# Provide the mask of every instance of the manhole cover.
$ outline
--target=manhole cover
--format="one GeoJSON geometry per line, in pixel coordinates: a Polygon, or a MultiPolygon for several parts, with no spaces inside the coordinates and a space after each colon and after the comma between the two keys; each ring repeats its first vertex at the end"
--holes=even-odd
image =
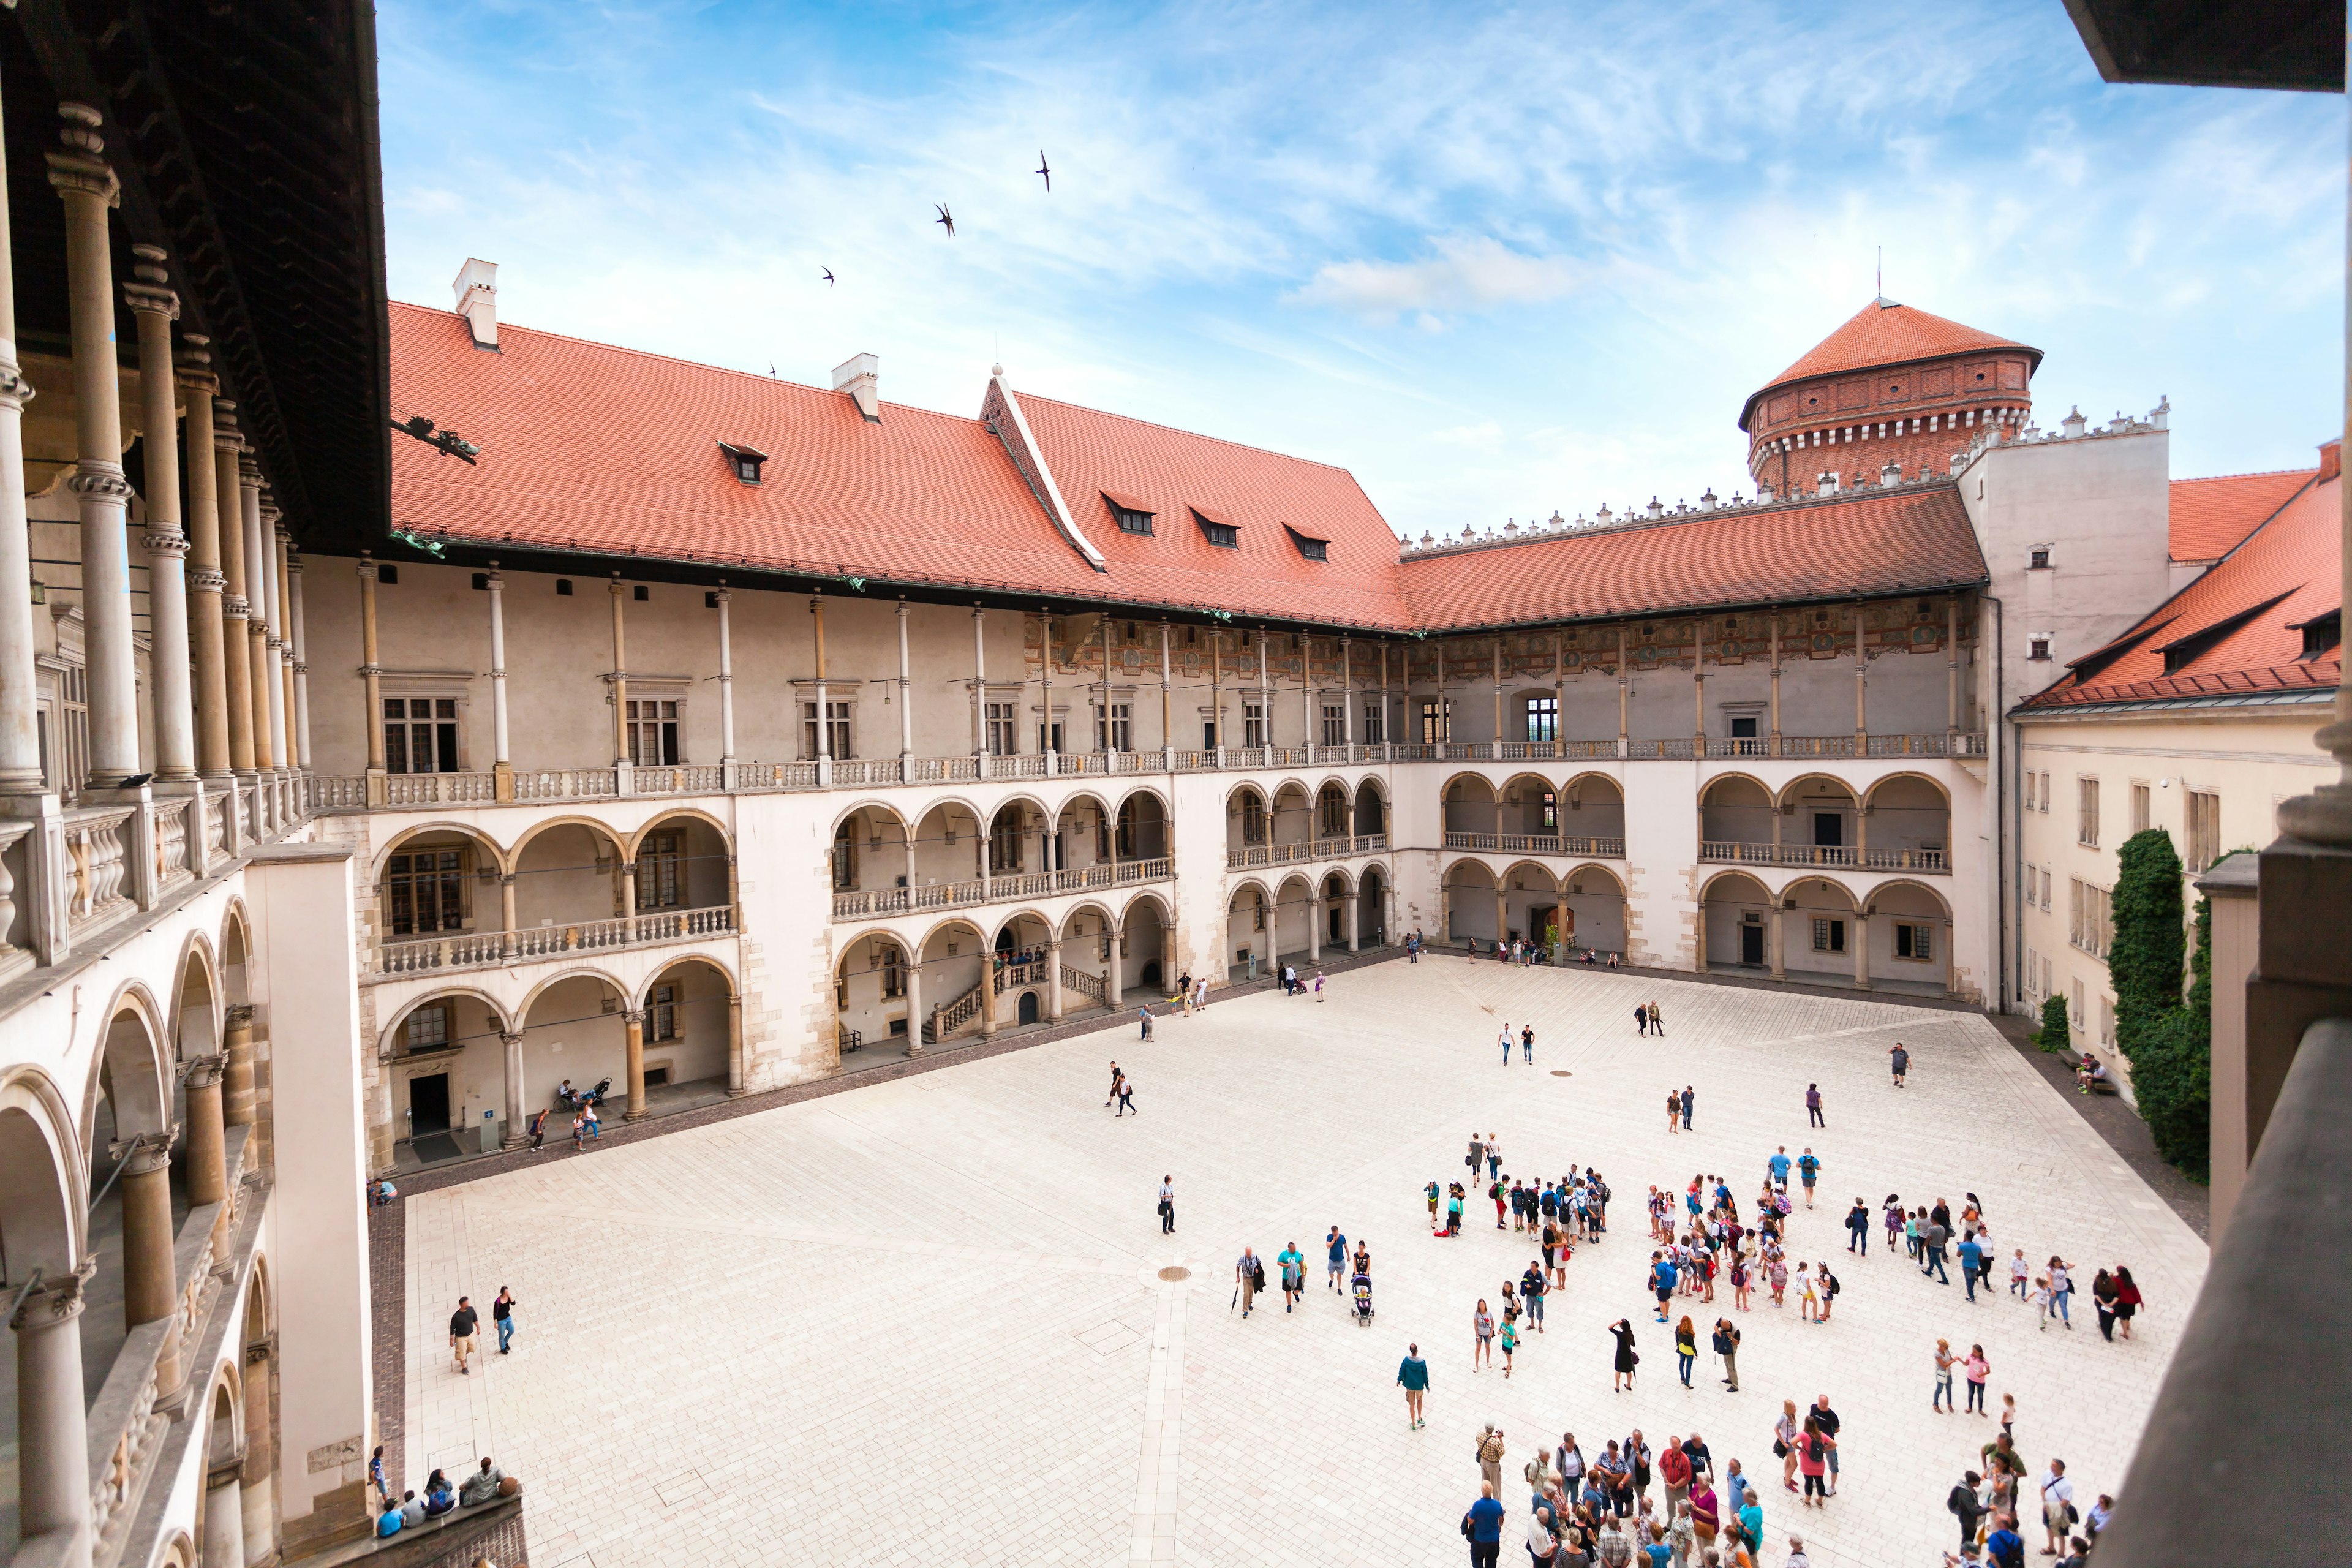
{"type": "Polygon", "coordinates": [[[1180,1266],[1170,1266],[1158,1270],[1158,1278],[1165,1281],[1174,1282],[1189,1279],[1191,1271],[1186,1268],[1180,1266]]]}
{"type": "Polygon", "coordinates": [[[1572,1075],[1568,1069],[1552,1069],[1549,1076],[1561,1077],[1568,1077],[1572,1075]]]}

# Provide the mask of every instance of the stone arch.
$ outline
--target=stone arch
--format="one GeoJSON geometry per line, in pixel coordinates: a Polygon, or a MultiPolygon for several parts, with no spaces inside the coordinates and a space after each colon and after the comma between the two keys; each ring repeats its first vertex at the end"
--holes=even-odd
{"type": "Polygon", "coordinates": [[[0,1072],[0,1237],[5,1237],[11,1283],[21,1284],[37,1267],[49,1279],[62,1279],[88,1253],[87,1223],[88,1162],[82,1152],[88,1145],[76,1135],[74,1117],[54,1082],[36,1066],[21,1064],[0,1072]]]}
{"type": "Polygon", "coordinates": [[[1115,848],[1119,858],[1128,860],[1165,858],[1169,856],[1172,811],[1167,799],[1157,789],[1139,787],[1130,789],[1119,797],[1113,818],[1116,835],[1115,848]]]}
{"type": "Polygon", "coordinates": [[[1224,806],[1228,850],[1269,845],[1273,842],[1273,796],[1254,781],[1243,780],[1228,790],[1224,806]]]}
{"type": "Polygon", "coordinates": [[[1049,840],[1058,821],[1058,811],[1041,796],[1029,793],[1015,793],[1000,801],[984,819],[992,842],[997,838],[1009,813],[1016,829],[1010,838],[1020,847],[1020,858],[1010,864],[999,864],[1000,858],[992,854],[990,859],[991,875],[1009,875],[1014,872],[1043,869],[1027,864],[1026,850],[1034,825],[1035,830],[1049,840]]]}
{"type": "Polygon", "coordinates": [[[242,1451],[245,1441],[244,1391],[240,1366],[236,1357],[225,1354],[214,1367],[201,1407],[206,1412],[205,1463],[219,1464],[242,1451]]]}
{"type": "MultiPolygon", "coordinates": [[[[887,800],[878,796],[864,796],[835,813],[826,830],[827,841],[831,841],[844,826],[862,813],[870,811],[884,816],[899,827],[902,834],[911,832],[916,825],[908,821],[904,814],[887,800]]],[[[716,819],[705,818],[719,826],[716,819]]]]}
{"type": "Polygon", "coordinates": [[[1356,881],[1360,945],[1381,946],[1389,940],[1387,900],[1391,889],[1391,879],[1388,866],[1376,860],[1364,866],[1356,881]]]}
{"type": "Polygon", "coordinates": [[[1776,897],[1755,874],[1741,870],[1727,869],[1713,873],[1701,886],[1699,896],[1702,904],[1713,898],[1734,896],[1751,897],[1754,902],[1769,907],[1776,897]]]}
{"type": "Polygon", "coordinates": [[[1807,791],[1808,786],[1816,786],[1812,793],[1825,795],[1842,792],[1848,799],[1858,803],[1859,795],[1851,783],[1834,773],[1821,770],[1811,770],[1795,776],[1775,795],[1775,805],[1783,807],[1793,805],[1801,793],[1807,791]]]}
{"type": "Polygon", "coordinates": [[[639,826],[627,839],[625,847],[629,858],[635,858],[642,843],[654,831],[675,824],[683,819],[688,819],[709,827],[732,852],[732,834],[727,824],[708,810],[688,805],[677,805],[663,809],[639,826]]]}
{"type": "Polygon", "coordinates": [[[1122,984],[1166,994],[1175,977],[1173,911],[1167,900],[1156,892],[1140,890],[1131,894],[1118,908],[1116,925],[1122,984]]]}
{"type": "Polygon", "coordinates": [[[914,944],[918,952],[927,952],[935,939],[952,931],[960,930],[970,932],[977,942],[984,944],[992,934],[982,927],[974,918],[963,915],[949,915],[940,919],[925,931],[914,944]]]}
{"type": "Polygon", "coordinates": [[[992,943],[1009,929],[1016,931],[1015,942],[1020,940],[1017,931],[1023,928],[1023,921],[1034,922],[1035,927],[1049,936],[1058,930],[1056,923],[1041,910],[1034,906],[1024,906],[996,919],[991,937],[992,943]]]}
{"type": "Polygon", "coordinates": [[[174,1530],[156,1558],[156,1568],[196,1568],[196,1553],[194,1542],[185,1530],[174,1530]]]}
{"type": "Polygon", "coordinates": [[[1858,847],[1867,850],[1867,863],[1874,866],[1933,870],[1950,869],[1951,809],[1949,794],[1942,783],[1924,773],[1906,771],[1874,781],[1862,797],[1863,824],[1858,847]]]}
{"type": "Polygon", "coordinates": [[[1364,837],[1386,833],[1390,830],[1391,797],[1382,780],[1368,773],[1356,785],[1352,795],[1355,816],[1355,830],[1358,836],[1364,837]]]}
{"type": "Polygon", "coordinates": [[[1770,944],[1776,897],[1759,877],[1742,870],[1725,870],[1709,877],[1700,889],[1699,938],[1701,967],[1767,968],[1771,961],[1770,944]]]}
{"type": "Polygon", "coordinates": [[[524,852],[534,841],[557,830],[568,827],[579,827],[612,845],[617,856],[625,847],[621,833],[602,819],[582,813],[566,813],[534,822],[519,836],[509,853],[507,869],[519,871],[524,852]]]}
{"type": "Polygon", "coordinates": [[[171,1062],[158,1005],[142,982],[132,980],[120,987],[106,1012],[86,1087],[80,1123],[82,1148],[95,1148],[95,1110],[102,1090],[111,1110],[115,1140],[162,1132],[171,1125],[173,1100],[171,1062]]]}
{"type": "Polygon", "coordinates": [[[1699,792],[1697,804],[1701,843],[1708,844],[1771,844],[1778,806],[1773,792],[1762,781],[1745,772],[1730,772],[1710,777],[1699,792]]]}
{"type": "Polygon", "coordinates": [[[1119,909],[1118,919],[1122,928],[1129,915],[1147,905],[1163,924],[1172,925],[1174,921],[1173,910],[1168,900],[1158,892],[1142,889],[1131,894],[1119,909]]]}
{"type": "Polygon", "coordinates": [[[1066,942],[1074,933],[1093,935],[1100,932],[1076,933],[1076,922],[1081,916],[1091,914],[1099,921],[1102,930],[1117,930],[1118,919],[1108,904],[1090,899],[1075,905],[1065,911],[1056,936],[1066,942]]]}
{"type": "MultiPolygon", "coordinates": [[[[655,984],[666,974],[681,967],[698,966],[707,968],[718,975],[730,996],[740,993],[734,974],[723,962],[709,953],[690,952],[679,955],[668,961],[646,979],[632,1006],[641,1007],[646,1005],[655,984]]],[[[904,939],[896,937],[894,932],[892,939],[900,942],[902,946],[908,945],[904,939]]]]}
{"type": "Polygon", "coordinates": [[[557,986],[572,981],[593,980],[599,983],[627,1005],[630,993],[625,985],[603,971],[586,964],[568,968],[542,979],[533,985],[513,1010],[512,1017],[528,1029],[530,1012],[545,994],[557,986]]]}
{"type": "Polygon", "coordinates": [[[1349,837],[1352,830],[1352,810],[1353,795],[1343,782],[1335,777],[1326,779],[1313,788],[1310,803],[1312,834],[1317,839],[1336,839],[1349,837]]]}
{"type": "Polygon", "coordinates": [[[1861,900],[1863,907],[1876,913],[1887,902],[1923,901],[1930,907],[1922,910],[1889,909],[1888,912],[1926,914],[1931,912],[1948,922],[1954,918],[1949,901],[1928,884],[1909,878],[1894,878],[1881,882],[1872,888],[1861,900]],[[1902,900],[1893,897],[1901,894],[1917,894],[1917,900],[1902,900]]]}
{"type": "Polygon", "coordinates": [[[1891,785],[1912,784],[1922,785],[1940,801],[1946,809],[1949,809],[1950,795],[1943,783],[1927,773],[1913,770],[1904,770],[1886,774],[1870,783],[1862,793],[1862,804],[1866,809],[1874,806],[1878,794],[1891,785]]]}
{"type": "Polygon", "coordinates": [[[232,896],[225,911],[215,948],[226,1005],[239,1005],[250,1001],[248,963],[252,950],[250,920],[242,898],[232,896]]]}
{"type": "Polygon", "coordinates": [[[1122,808],[1128,804],[1139,798],[1147,798],[1158,804],[1163,812],[1172,815],[1172,801],[1166,792],[1154,785],[1139,784],[1128,786],[1119,795],[1114,805],[1114,810],[1122,808]]]}
{"type": "Polygon", "coordinates": [[[475,826],[455,821],[437,821],[412,824],[398,829],[375,848],[371,868],[371,881],[380,888],[387,873],[391,856],[428,835],[446,834],[457,836],[485,850],[488,867],[502,873],[511,871],[523,842],[544,828],[568,821],[590,821],[583,817],[560,817],[532,826],[510,850],[503,847],[489,835],[475,826]]]}
{"type": "Polygon", "coordinates": [[[225,1023],[225,1005],[210,940],[203,931],[191,931],[183,945],[175,974],[171,1014],[173,1061],[184,1063],[218,1053],[225,1023]]]}
{"type": "Polygon", "coordinates": [[[724,963],[707,952],[685,952],[670,958],[650,973],[629,1006],[642,1015],[645,1070],[650,1083],[671,1085],[724,1078],[734,1087],[740,1086],[740,1064],[737,1059],[732,1005],[740,994],[735,976],[724,963]]]}
{"type": "Polygon", "coordinates": [[[1449,834],[1496,834],[1503,831],[1503,795],[1483,773],[1464,771],[1448,779],[1439,793],[1444,831],[1449,834]]]}
{"type": "Polygon", "coordinates": [[[706,810],[682,806],[659,811],[632,834],[625,846],[626,859],[635,869],[635,909],[642,913],[668,909],[714,909],[735,903],[735,843],[727,826],[706,810]],[[656,834],[676,833],[675,844],[657,843],[656,834]]]}
{"type": "Polygon", "coordinates": [[[379,1029],[379,1045],[393,1047],[407,1021],[421,1006],[447,1000],[463,998],[479,1005],[488,1012],[495,1028],[501,1033],[513,1033],[517,1026],[503,1005],[488,992],[472,985],[454,984],[436,988],[414,997],[401,1006],[379,1029]]]}
{"type": "Polygon", "coordinates": [[[1345,865],[1334,865],[1323,868],[1319,876],[1318,893],[1325,898],[1355,896],[1358,879],[1345,865]]]}
{"type": "Polygon", "coordinates": [[[244,1364],[246,1461],[242,1476],[245,1535],[248,1542],[272,1540],[275,1533],[276,1454],[278,1443],[277,1306],[269,1257],[257,1248],[247,1291],[240,1340],[244,1364]]]}
{"type": "Polygon", "coordinates": [[[1524,889],[1557,889],[1557,879],[1551,868],[1535,860],[1523,858],[1507,865],[1497,875],[1497,882],[1507,887],[1524,884],[1524,889]]]}

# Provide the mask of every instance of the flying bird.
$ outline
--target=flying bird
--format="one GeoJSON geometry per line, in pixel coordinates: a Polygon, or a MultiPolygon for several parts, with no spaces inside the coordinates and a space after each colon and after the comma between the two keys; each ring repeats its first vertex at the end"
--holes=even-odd
{"type": "Polygon", "coordinates": [[[776,376],[778,373],[772,361],[770,373],[772,377],[776,376]]]}
{"type": "Polygon", "coordinates": [[[1036,172],[1044,178],[1046,191],[1050,194],[1051,184],[1051,173],[1049,164],[1043,151],[1040,152],[1041,166],[1036,172]]]}
{"type": "Polygon", "coordinates": [[[823,275],[830,287],[835,283],[835,276],[831,273],[829,268],[824,268],[823,275]]]}
{"type": "Polygon", "coordinates": [[[952,216],[945,207],[935,204],[935,209],[940,216],[933,221],[945,227],[949,237],[953,237],[955,231],[952,216]]]}

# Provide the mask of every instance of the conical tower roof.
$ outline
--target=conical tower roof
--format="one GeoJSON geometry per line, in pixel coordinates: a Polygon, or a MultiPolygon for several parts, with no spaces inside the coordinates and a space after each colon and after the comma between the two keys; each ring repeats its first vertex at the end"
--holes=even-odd
{"type": "Polygon", "coordinates": [[[2042,351],[1881,297],[1871,301],[1788,368],[1749,396],[1739,417],[1740,427],[1748,428],[1758,400],[1775,388],[1794,382],[1987,350],[2006,349],[2025,352],[2037,368],[2042,351]]]}

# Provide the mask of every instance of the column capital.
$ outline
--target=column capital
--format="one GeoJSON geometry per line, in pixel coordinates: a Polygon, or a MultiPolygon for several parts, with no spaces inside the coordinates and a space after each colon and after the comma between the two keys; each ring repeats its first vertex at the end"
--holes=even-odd
{"type": "Polygon", "coordinates": [[[79,460],[76,472],[66,482],[67,490],[78,497],[88,496],[127,502],[132,494],[132,489],[119,464],[107,460],[84,458],[79,460]]]}
{"type": "Polygon", "coordinates": [[[523,1031],[511,1032],[501,1030],[498,1033],[502,1044],[508,1047],[516,1047],[520,1045],[526,1037],[523,1031]]]}
{"type": "Polygon", "coordinates": [[[149,554],[171,554],[184,556],[193,548],[186,535],[175,530],[143,534],[142,538],[142,548],[149,554]]]}
{"type": "Polygon", "coordinates": [[[241,1446],[230,1455],[209,1462],[206,1468],[206,1489],[215,1490],[241,1483],[246,1457],[244,1449],[241,1446]]]}
{"type": "Polygon", "coordinates": [[[379,563],[371,557],[362,555],[356,567],[357,574],[362,579],[373,582],[379,577],[379,563]]]}
{"type": "Polygon", "coordinates": [[[179,351],[175,357],[174,375],[176,384],[186,391],[209,395],[216,394],[219,387],[218,378],[211,370],[210,338],[203,333],[182,333],[179,351]]]}
{"type": "Polygon", "coordinates": [[[251,1004],[240,1004],[228,1006],[225,1017],[226,1027],[251,1026],[257,1010],[251,1004]]]}
{"type": "Polygon", "coordinates": [[[218,594],[225,593],[226,577],[217,570],[196,568],[188,572],[187,587],[189,592],[218,594]]]}
{"type": "Polygon", "coordinates": [[[104,119],[99,110],[86,104],[68,101],[58,105],[58,113],[68,122],[58,134],[63,148],[47,152],[50,184],[63,195],[83,194],[100,197],[110,206],[120,205],[120,181],[103,158],[103,140],[97,132],[104,119]]]}
{"type": "Polygon", "coordinates": [[[97,1259],[94,1254],[87,1257],[63,1276],[52,1277],[45,1269],[40,1283],[26,1292],[8,1324],[11,1330],[20,1331],[29,1327],[53,1326],[79,1316],[86,1304],[86,1287],[96,1272],[97,1259]]]}
{"type": "Polygon", "coordinates": [[[625,1026],[642,1027],[646,1020],[646,1010],[639,1008],[627,1008],[621,1011],[620,1016],[625,1026]]]}
{"type": "Polygon", "coordinates": [[[252,449],[248,447],[240,447],[241,456],[237,464],[240,482],[243,488],[258,492],[262,487],[262,479],[257,459],[252,455],[252,449]]]}
{"type": "Polygon", "coordinates": [[[224,615],[231,618],[245,619],[250,617],[250,604],[243,595],[224,595],[224,615]]]}
{"type": "Polygon", "coordinates": [[[180,314],[180,303],[177,294],[169,289],[135,281],[124,284],[122,292],[126,303],[133,312],[141,314],[152,313],[161,314],[168,321],[177,320],[180,314]]]}
{"type": "Polygon", "coordinates": [[[11,353],[0,350],[0,407],[20,410],[37,395],[32,384],[23,376],[11,353]]]}
{"type": "Polygon", "coordinates": [[[246,449],[236,418],[237,403],[234,400],[215,396],[214,400],[215,431],[215,449],[226,452],[241,452],[246,449]]]}
{"type": "Polygon", "coordinates": [[[124,1162],[126,1176],[148,1175],[168,1168],[172,1147],[174,1141],[174,1129],[144,1133],[113,1143],[110,1152],[119,1152],[124,1162]]]}
{"type": "Polygon", "coordinates": [[[226,1070],[226,1060],[225,1053],[193,1058],[188,1065],[186,1087],[191,1089],[208,1088],[220,1081],[226,1070]]]}

